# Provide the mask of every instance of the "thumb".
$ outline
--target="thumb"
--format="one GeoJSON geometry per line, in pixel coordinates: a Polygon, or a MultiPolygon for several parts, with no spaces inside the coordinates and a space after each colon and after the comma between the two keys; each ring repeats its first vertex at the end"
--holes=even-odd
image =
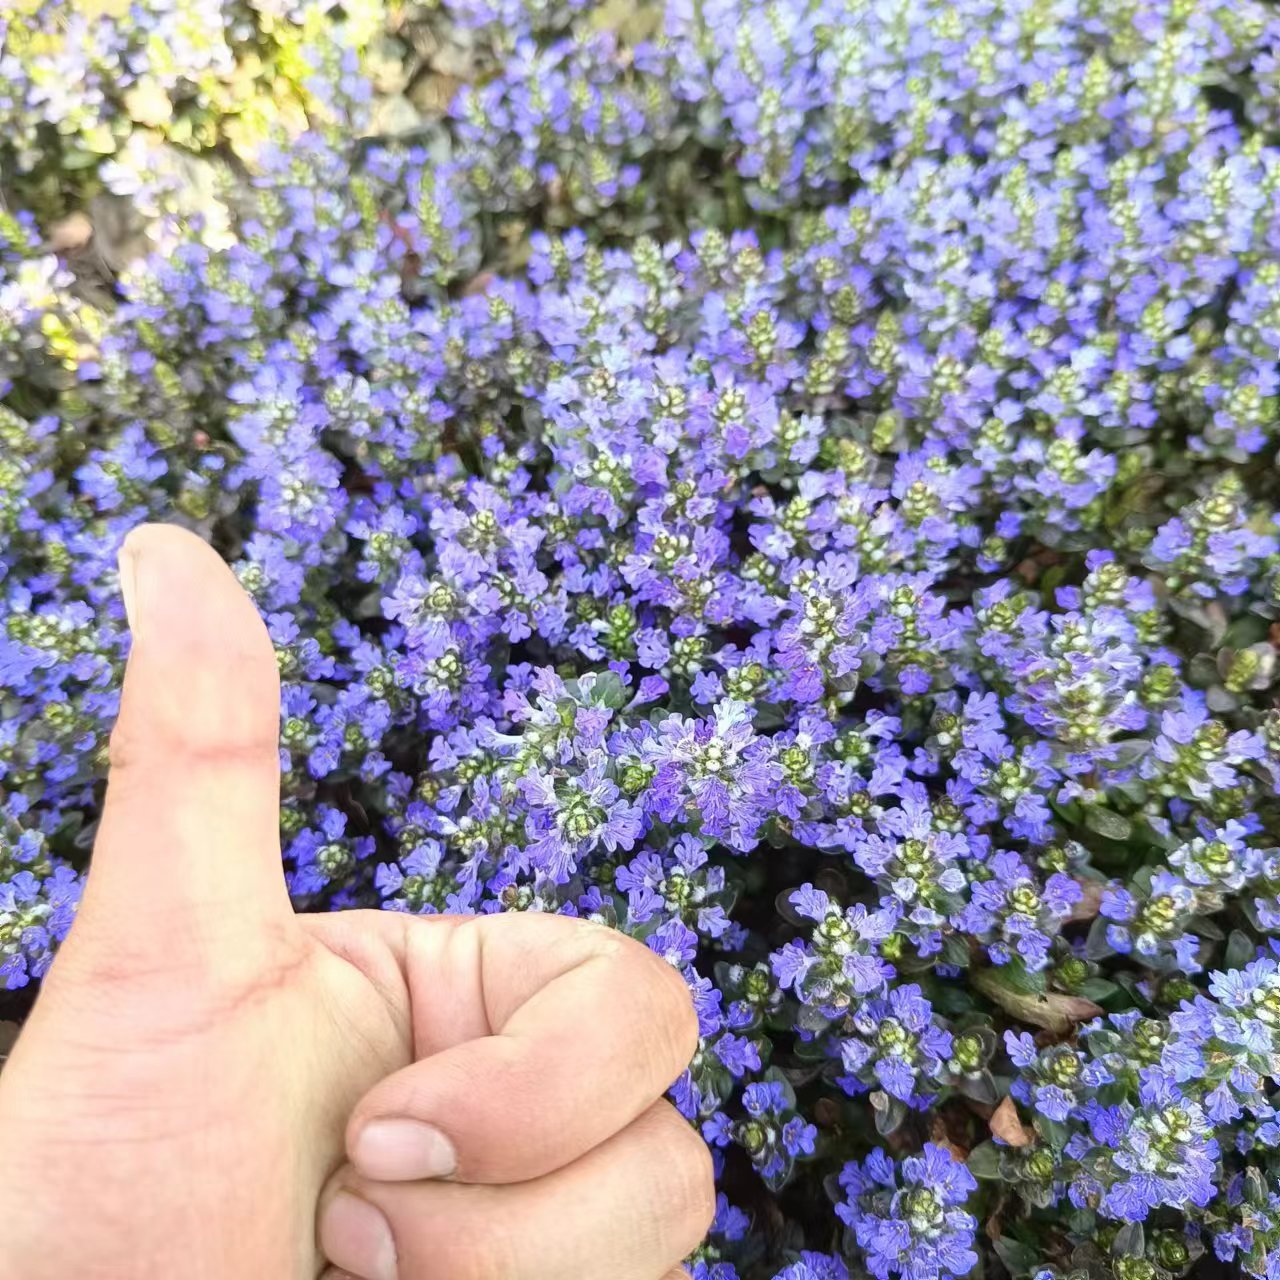
{"type": "Polygon", "coordinates": [[[230,933],[250,941],[267,918],[286,919],[290,912],[279,852],[279,679],[272,643],[254,606],[216,552],[197,537],[175,526],[145,525],[129,534],[119,556],[121,587],[132,636],[119,713],[110,743],[110,769],[104,809],[79,920],[72,935],[109,941],[113,962],[128,966],[131,958],[156,955],[161,930],[164,950],[195,962],[198,952],[225,950],[230,933]]]}

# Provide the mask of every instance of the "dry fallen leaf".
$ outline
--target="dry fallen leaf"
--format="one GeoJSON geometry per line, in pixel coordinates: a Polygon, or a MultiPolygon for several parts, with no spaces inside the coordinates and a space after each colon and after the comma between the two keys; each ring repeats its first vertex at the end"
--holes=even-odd
{"type": "Polygon", "coordinates": [[[1104,885],[1095,881],[1079,881],[1082,894],[1081,898],[1073,904],[1067,918],[1068,922],[1080,922],[1095,919],[1099,913],[1104,885]]]}
{"type": "Polygon", "coordinates": [[[842,1111],[840,1104],[831,1099],[823,1097],[817,1100],[814,1107],[814,1120],[821,1128],[834,1128],[839,1123],[842,1111]]]}
{"type": "Polygon", "coordinates": [[[1001,981],[997,970],[984,970],[974,974],[970,980],[973,986],[1019,1020],[1044,1029],[1058,1036],[1069,1035],[1077,1024],[1101,1015],[1103,1011],[1098,1005],[1081,997],[1052,992],[1043,995],[1014,990],[1001,981]]]}
{"type": "Polygon", "coordinates": [[[930,1139],[933,1144],[948,1150],[956,1161],[962,1163],[967,1159],[968,1153],[966,1148],[953,1141],[949,1134],[944,1118],[940,1115],[935,1117],[930,1127],[930,1139]]]}
{"type": "Polygon", "coordinates": [[[1016,1105],[1012,1097],[1006,1096],[996,1108],[989,1121],[989,1127],[993,1136],[1016,1148],[1021,1148],[1032,1144],[1035,1140],[1035,1133],[1023,1125],[1018,1115],[1016,1105]]]}

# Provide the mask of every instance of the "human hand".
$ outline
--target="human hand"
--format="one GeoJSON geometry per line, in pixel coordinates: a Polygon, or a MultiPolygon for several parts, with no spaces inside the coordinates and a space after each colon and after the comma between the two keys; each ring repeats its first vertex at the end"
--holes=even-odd
{"type": "Polygon", "coordinates": [[[696,1045],[696,1023],[683,979],[641,945],[601,926],[543,914],[421,918],[372,910],[296,917],[285,892],[278,839],[278,677],[272,646],[254,607],[212,549],[177,528],[144,527],[127,540],[120,572],[134,640],[111,750],[110,783],[82,908],[0,1080],[0,1275],[28,1280],[282,1280],[315,1276],[328,1262],[363,1280],[509,1280],[660,1280],[701,1239],[715,1207],[709,1155],[698,1137],[659,1096],[685,1066],[696,1045]]]}

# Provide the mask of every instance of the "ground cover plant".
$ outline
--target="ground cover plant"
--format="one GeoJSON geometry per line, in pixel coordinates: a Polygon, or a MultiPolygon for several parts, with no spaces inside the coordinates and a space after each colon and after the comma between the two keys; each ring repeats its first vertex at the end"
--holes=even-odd
{"type": "Polygon", "coordinates": [[[672,0],[663,11],[558,0],[474,0],[439,6],[197,0],[24,1],[0,11],[0,981],[0,1016],[20,1017],[72,919],[93,833],[126,641],[113,557],[127,529],[148,518],[187,523],[224,553],[267,617],[283,673],[284,873],[300,910],[566,911],[638,936],[686,974],[700,1015],[702,1045],[672,1099],[715,1149],[722,1193],[715,1231],[689,1267],[702,1280],[935,1280],[972,1275],[1158,1280],[1225,1269],[1280,1280],[1280,711],[1280,483],[1280,12],[1255,0],[672,0]]]}

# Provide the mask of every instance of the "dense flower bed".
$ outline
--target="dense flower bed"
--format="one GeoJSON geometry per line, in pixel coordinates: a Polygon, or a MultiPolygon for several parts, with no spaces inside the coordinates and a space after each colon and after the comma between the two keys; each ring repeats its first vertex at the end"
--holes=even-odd
{"type": "Polygon", "coordinates": [[[242,73],[312,123],[252,149],[247,180],[219,182],[215,214],[153,223],[164,248],[92,295],[28,212],[0,217],[0,984],[30,992],[70,923],[90,842],[126,643],[113,554],[142,519],[180,520],[209,536],[262,607],[281,661],[284,871],[300,909],[556,910],[604,920],[644,940],[688,976],[703,1040],[673,1099],[715,1148],[724,1193],[714,1233],[691,1267],[704,1280],[942,1280],[973,1272],[1170,1280],[1217,1258],[1280,1280],[1280,807],[1278,438],[1280,434],[1280,15],[1258,0],[690,0],[618,21],[582,0],[485,0],[389,15],[398,47],[469,50],[449,111],[392,132],[367,50],[389,46],[316,5],[103,4],[92,45],[60,44],[45,6],[9,19],[0,77],[11,190],[59,210],[99,188],[131,196],[155,219],[174,187],[111,104],[179,103],[177,145],[219,149],[219,94],[242,73]],[[49,205],[48,173],[78,156],[49,205]]]}

